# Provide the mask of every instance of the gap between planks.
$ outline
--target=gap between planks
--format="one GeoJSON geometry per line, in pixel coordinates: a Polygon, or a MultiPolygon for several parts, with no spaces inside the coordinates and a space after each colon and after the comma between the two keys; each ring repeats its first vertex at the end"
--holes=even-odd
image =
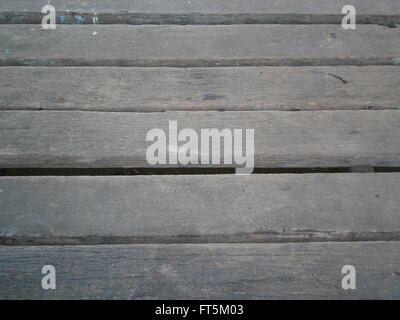
{"type": "MultiPolygon", "coordinates": [[[[0,168],[0,176],[119,176],[142,175],[208,175],[231,174],[235,174],[235,168],[216,168],[187,167],[147,168],[125,168],[121,167],[109,168],[44,168],[0,168]]],[[[341,167],[319,168],[262,168],[256,167],[251,174],[261,174],[265,175],[276,174],[296,174],[329,173],[370,173],[374,172],[379,173],[385,172],[390,173],[400,172],[400,167],[341,167]]]]}
{"type": "Polygon", "coordinates": [[[400,231],[394,231],[380,232],[376,231],[368,232],[345,232],[323,231],[300,230],[284,233],[274,232],[270,232],[227,234],[193,235],[189,234],[177,235],[143,236],[85,236],[77,237],[71,236],[57,237],[24,237],[0,236],[0,246],[37,246],[94,245],[144,244],[209,244],[228,243],[235,244],[258,243],[312,243],[331,242],[335,243],[342,242],[362,242],[393,241],[400,241],[400,231]]]}
{"type": "MultiPolygon", "coordinates": [[[[297,25],[341,24],[344,15],[336,14],[299,14],[295,13],[279,14],[204,14],[197,13],[187,14],[169,14],[123,13],[96,13],[97,24],[104,25],[126,24],[129,25],[224,25],[247,24],[274,24],[297,25]]],[[[44,14],[35,12],[0,12],[0,24],[41,24],[44,14]]],[[[400,15],[385,15],[373,14],[369,15],[357,14],[357,25],[369,24],[373,24],[385,26],[391,28],[396,28],[400,21],[400,15]]],[[[79,12],[57,11],[57,23],[64,25],[72,24],[87,25],[93,24],[93,14],[86,12],[79,12]]]]}

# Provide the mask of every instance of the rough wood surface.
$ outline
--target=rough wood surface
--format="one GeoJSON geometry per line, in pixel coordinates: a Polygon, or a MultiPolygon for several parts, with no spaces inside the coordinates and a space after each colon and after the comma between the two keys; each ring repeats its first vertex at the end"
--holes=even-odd
{"type": "MultiPolygon", "coordinates": [[[[266,168],[289,167],[330,167],[381,166],[398,167],[400,162],[400,112],[396,110],[372,110],[340,111],[309,111],[291,112],[285,111],[227,112],[183,112],[141,113],[70,111],[0,111],[0,164],[1,168],[54,167],[66,168],[125,167],[154,167],[146,162],[146,150],[152,143],[145,140],[149,130],[156,128],[164,129],[167,135],[169,122],[173,120],[177,121],[178,131],[185,128],[193,128],[199,136],[201,129],[215,128],[220,129],[254,129],[255,166],[266,168]]],[[[208,167],[222,167],[223,165],[208,165],[200,162],[199,166],[208,167]]],[[[170,148],[169,152],[179,152],[170,148]]]]}
{"type": "Polygon", "coordinates": [[[41,66],[138,66],[189,67],[275,65],[361,65],[381,64],[396,65],[400,64],[400,28],[391,28],[373,25],[359,25],[356,30],[343,30],[341,26],[329,25],[298,25],[294,26],[286,25],[173,26],[158,26],[150,25],[142,26],[108,25],[85,26],[71,25],[58,26],[56,30],[43,31],[39,25],[1,25],[0,30],[0,65],[41,66]]]}
{"type": "Polygon", "coordinates": [[[30,110],[85,110],[108,111],[137,111],[142,112],[176,110],[313,110],[336,109],[379,109],[400,108],[400,73],[397,66],[342,67],[249,67],[205,68],[138,68],[68,67],[64,68],[20,67],[3,67],[0,71],[0,85],[1,89],[0,109],[11,110],[19,109],[30,110]]]}
{"type": "Polygon", "coordinates": [[[260,244],[164,245],[79,246],[53,247],[0,247],[0,299],[177,299],[369,299],[400,299],[400,242],[365,242],[361,243],[260,244]],[[41,268],[49,263],[56,268],[56,290],[42,290],[41,285],[42,276],[41,268]],[[341,272],[343,265],[353,265],[356,269],[356,290],[343,290],[341,286],[343,276],[341,272]]]}
{"type": "Polygon", "coordinates": [[[171,176],[55,177],[0,177],[0,242],[10,244],[32,243],[41,244],[119,243],[178,242],[255,242],[288,241],[377,240],[400,239],[400,173],[375,173],[369,174],[326,174],[237,176],[228,175],[171,176]]]}
{"type": "MultiPolygon", "coordinates": [[[[167,1],[163,0],[140,1],[120,0],[88,0],[84,1],[76,0],[54,0],[50,3],[57,9],[58,23],[93,23],[93,11],[97,13],[98,23],[120,23],[143,24],[149,23],[160,24],[194,24],[271,23],[340,23],[342,18],[341,8],[350,3],[345,0],[321,0],[317,1],[309,0],[282,0],[278,1],[272,0],[204,0],[200,1],[172,0],[167,1]]],[[[400,21],[400,10],[397,0],[354,0],[350,2],[357,9],[357,23],[395,23],[400,21]]],[[[12,0],[2,0],[0,4],[0,23],[40,23],[42,18],[41,7],[46,4],[33,0],[16,1],[12,0]]]]}
{"type": "MultiPolygon", "coordinates": [[[[60,10],[64,11],[69,10],[77,12],[85,12],[89,11],[93,8],[100,12],[121,12],[144,13],[257,13],[293,13],[316,14],[333,14],[340,13],[342,7],[349,3],[344,0],[321,0],[317,1],[311,0],[240,0],[206,0],[198,1],[176,0],[137,0],[135,1],[127,0],[53,0],[50,3],[60,10]]],[[[351,5],[355,6],[360,14],[384,14],[389,15],[400,14],[400,8],[397,0],[381,0],[377,2],[373,0],[353,0],[351,5]]],[[[40,11],[43,5],[40,1],[34,0],[2,0],[0,7],[0,12],[29,12],[40,11]]]]}

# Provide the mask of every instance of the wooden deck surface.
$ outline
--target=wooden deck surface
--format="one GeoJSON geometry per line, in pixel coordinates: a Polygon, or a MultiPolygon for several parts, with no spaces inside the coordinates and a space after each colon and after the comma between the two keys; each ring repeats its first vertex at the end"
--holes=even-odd
{"type": "Polygon", "coordinates": [[[51,1],[57,11],[57,30],[41,29],[41,4],[33,0],[2,0],[0,10],[0,299],[400,299],[400,25],[400,4],[398,0],[353,0],[357,13],[357,30],[344,30],[341,26],[343,0],[243,0],[169,1],[87,0],[51,1]],[[193,165],[150,165],[146,160],[146,133],[153,128],[166,129],[170,120],[178,121],[178,128],[255,129],[255,174],[244,176],[225,173],[232,165],[203,164],[193,165]],[[57,269],[57,290],[43,290],[41,268],[48,263],[57,269]],[[343,265],[353,265],[357,271],[357,290],[344,290],[341,286],[343,265]]]}

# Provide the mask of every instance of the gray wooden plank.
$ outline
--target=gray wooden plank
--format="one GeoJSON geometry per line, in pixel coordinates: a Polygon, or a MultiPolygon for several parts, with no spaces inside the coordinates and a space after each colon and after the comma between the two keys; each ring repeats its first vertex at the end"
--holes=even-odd
{"type": "Polygon", "coordinates": [[[136,68],[72,67],[56,68],[28,67],[3,67],[0,71],[0,110],[81,110],[104,111],[134,111],[138,112],[180,110],[311,110],[338,109],[381,109],[400,108],[400,73],[397,66],[388,66],[343,67],[243,67],[211,68],[136,68]]]}
{"type": "Polygon", "coordinates": [[[0,247],[0,299],[204,299],[400,299],[400,246],[399,242],[365,242],[360,243],[258,244],[168,245],[67,246],[57,247],[0,247]],[[41,268],[49,263],[56,268],[56,290],[42,290],[41,285],[42,276],[41,268]],[[344,275],[341,271],[344,265],[353,265],[356,269],[356,290],[343,290],[341,284],[344,275]]]}
{"type": "MultiPolygon", "coordinates": [[[[228,112],[199,111],[148,113],[69,111],[0,111],[0,167],[5,168],[51,167],[60,168],[155,167],[147,162],[146,157],[147,148],[154,143],[146,140],[146,136],[150,129],[159,128],[168,134],[169,121],[177,121],[178,131],[187,128],[193,128],[199,136],[201,129],[254,129],[255,166],[265,168],[292,167],[329,167],[382,166],[399,167],[400,153],[400,133],[398,129],[400,124],[400,112],[396,110],[340,110],[336,111],[302,111],[298,112],[276,111],[247,111],[228,112]]],[[[234,167],[230,165],[206,164],[199,159],[199,165],[191,164],[192,167],[234,167]]],[[[158,166],[175,167],[182,165],[176,164],[158,166]]],[[[169,152],[178,153],[170,148],[169,152]]]]}
{"type": "MultiPolygon", "coordinates": [[[[206,0],[201,1],[171,0],[167,1],[157,0],[146,1],[112,0],[89,0],[85,1],[73,0],[53,0],[52,4],[57,10],[60,23],[92,23],[92,10],[96,11],[98,18],[98,23],[126,23],[139,24],[154,23],[158,24],[167,23],[175,24],[246,23],[340,23],[342,17],[341,12],[342,6],[350,4],[345,0],[321,0],[317,1],[307,0],[298,1],[294,0],[282,0],[278,1],[272,0],[206,0]],[[80,14],[79,20],[73,14],[80,14]]],[[[397,0],[380,0],[379,2],[371,0],[354,0],[350,3],[357,9],[358,17],[358,23],[398,23],[400,19],[400,7],[397,0]]],[[[0,5],[0,23],[40,23],[42,18],[41,9],[44,4],[34,0],[15,1],[11,0],[3,0],[0,5]]]]}
{"type": "Polygon", "coordinates": [[[362,65],[381,64],[398,65],[400,61],[400,29],[373,25],[361,25],[355,30],[343,30],[341,26],[329,25],[295,25],[280,25],[172,26],[92,25],[83,26],[75,25],[58,26],[56,30],[45,31],[38,25],[1,25],[0,30],[0,65],[43,66],[138,66],[189,67],[275,65],[362,65]]]}
{"type": "Polygon", "coordinates": [[[70,244],[182,242],[254,242],[386,240],[400,239],[400,173],[392,173],[346,174],[312,174],[292,175],[288,174],[243,176],[227,175],[162,176],[124,176],[22,177],[0,177],[0,243],[5,244],[70,244]]]}
{"type": "MultiPolygon", "coordinates": [[[[165,1],[159,0],[139,0],[135,1],[127,0],[52,0],[51,3],[57,8],[62,11],[70,10],[77,12],[85,12],[89,11],[93,8],[100,12],[122,12],[145,13],[212,13],[216,14],[221,13],[293,13],[316,14],[331,14],[340,13],[342,6],[349,4],[344,0],[321,0],[317,1],[311,0],[282,0],[278,1],[274,0],[204,0],[200,1],[172,0],[165,1]]],[[[389,15],[400,14],[400,8],[397,0],[382,0],[378,2],[371,0],[354,0],[350,3],[357,8],[360,14],[384,14],[389,15]]],[[[0,12],[29,12],[40,11],[43,5],[42,3],[35,0],[21,0],[17,1],[9,0],[3,0],[0,5],[0,12]]]]}

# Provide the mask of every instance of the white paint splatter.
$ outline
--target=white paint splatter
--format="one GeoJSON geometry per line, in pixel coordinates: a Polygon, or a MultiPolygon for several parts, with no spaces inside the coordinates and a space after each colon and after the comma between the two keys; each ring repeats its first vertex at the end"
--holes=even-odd
{"type": "Polygon", "coordinates": [[[95,9],[96,8],[91,8],[91,12],[93,13],[93,19],[92,17],[93,24],[98,24],[98,20],[97,13],[95,9]]]}
{"type": "MultiPolygon", "coordinates": [[[[94,25],[98,24],[98,20],[97,13],[95,9],[96,8],[92,8],[90,9],[93,15],[92,20],[94,25]]],[[[92,34],[94,37],[97,33],[97,31],[94,31],[92,34]]]]}

